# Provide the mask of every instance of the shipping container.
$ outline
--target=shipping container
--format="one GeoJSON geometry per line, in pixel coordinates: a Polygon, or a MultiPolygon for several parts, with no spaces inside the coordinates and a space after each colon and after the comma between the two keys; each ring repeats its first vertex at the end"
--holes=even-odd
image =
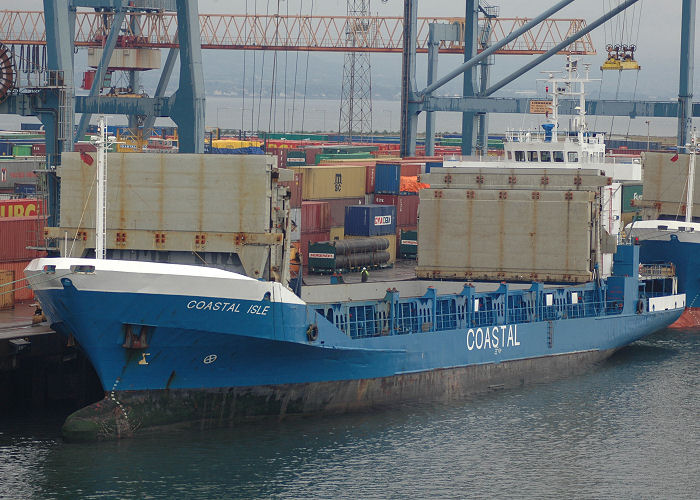
{"type": "Polygon", "coordinates": [[[441,160],[437,161],[427,161],[425,165],[425,173],[430,173],[431,169],[443,167],[443,162],[444,161],[441,160]]]}
{"type": "Polygon", "coordinates": [[[366,168],[366,176],[365,189],[366,194],[370,194],[374,193],[375,189],[376,165],[367,165],[366,168]]]}
{"type": "Polygon", "coordinates": [[[39,169],[43,169],[46,162],[41,159],[29,156],[30,157],[12,158],[7,158],[0,160],[0,189],[5,188],[14,189],[15,184],[35,184],[37,177],[34,171],[39,169]]]}
{"type": "Polygon", "coordinates": [[[321,231],[328,231],[330,227],[330,210],[327,202],[307,201],[303,201],[301,209],[301,233],[315,233],[321,231]]]}
{"type": "Polygon", "coordinates": [[[302,227],[302,208],[291,208],[290,211],[290,223],[291,241],[299,241],[301,237],[302,227]]]}
{"type": "Polygon", "coordinates": [[[32,156],[32,145],[28,144],[14,144],[12,151],[13,156],[19,157],[32,156]]]}
{"type": "Polygon", "coordinates": [[[334,198],[346,198],[361,197],[365,196],[366,167],[353,165],[338,165],[332,166],[298,167],[294,170],[303,173],[303,185],[302,196],[304,200],[314,200],[334,198]]]}
{"type": "Polygon", "coordinates": [[[637,184],[624,184],[622,187],[622,212],[626,213],[635,212],[638,210],[634,203],[636,201],[642,200],[643,189],[643,185],[637,184]]]}
{"type": "Polygon", "coordinates": [[[14,292],[14,301],[28,301],[34,299],[33,291],[28,287],[28,283],[25,279],[24,269],[28,266],[30,260],[22,260],[16,261],[0,262],[0,272],[5,271],[12,271],[14,275],[14,280],[12,281],[21,280],[11,285],[13,286],[14,292]]]}
{"type": "Polygon", "coordinates": [[[396,162],[377,162],[376,167],[374,192],[380,194],[399,194],[401,191],[401,177],[414,177],[421,174],[421,163],[406,163],[398,161],[396,162]]]}
{"type": "Polygon", "coordinates": [[[38,143],[32,145],[32,156],[45,156],[46,154],[46,147],[45,143],[38,143]]]}
{"type": "Polygon", "coordinates": [[[365,205],[366,201],[364,196],[360,197],[352,198],[342,198],[317,200],[328,203],[330,211],[330,226],[343,226],[345,221],[345,208],[348,206],[361,205],[365,205]]]}
{"type": "Polygon", "coordinates": [[[305,148],[305,157],[306,165],[316,165],[316,156],[322,153],[322,148],[317,146],[313,146],[305,148]]]}
{"type": "Polygon", "coordinates": [[[322,241],[330,241],[330,235],[329,231],[319,231],[315,232],[303,233],[301,235],[300,246],[302,258],[303,269],[303,273],[306,274],[308,273],[308,266],[309,258],[308,260],[309,246],[310,243],[316,243],[322,241]]]}
{"type": "Polygon", "coordinates": [[[596,254],[600,246],[596,236],[600,234],[597,228],[599,218],[597,193],[590,191],[555,191],[435,189],[421,190],[417,276],[421,278],[440,279],[466,279],[561,282],[586,282],[591,280],[596,254]]]}
{"type": "Polygon", "coordinates": [[[21,184],[17,183],[14,187],[14,194],[22,198],[36,197],[36,184],[21,184]]]}
{"type": "Polygon", "coordinates": [[[36,258],[46,256],[45,252],[27,249],[28,246],[37,246],[43,243],[45,222],[35,217],[15,217],[11,218],[0,218],[0,261],[7,261],[30,260],[36,258]]]}
{"type": "Polygon", "coordinates": [[[73,151],[76,152],[85,152],[87,153],[92,152],[96,152],[96,147],[94,144],[87,142],[77,142],[74,144],[73,151]]]}
{"type": "Polygon", "coordinates": [[[44,213],[43,207],[44,207],[43,201],[29,198],[0,200],[0,219],[20,217],[31,217],[36,218],[36,216],[44,213]]]}
{"type": "Polygon", "coordinates": [[[345,236],[344,230],[344,226],[336,226],[330,228],[330,238],[329,238],[331,241],[336,240],[343,240],[345,236]]]}
{"type": "Polygon", "coordinates": [[[14,270],[0,270],[0,310],[9,309],[14,306],[15,299],[14,292],[15,285],[14,270]]]}
{"type": "Polygon", "coordinates": [[[419,197],[418,194],[402,195],[374,194],[374,204],[385,205],[391,205],[396,207],[396,222],[397,226],[413,226],[417,224],[418,216],[419,197]]]}
{"type": "Polygon", "coordinates": [[[291,198],[290,196],[290,208],[301,208],[302,198],[302,178],[303,174],[299,172],[294,172],[294,180],[290,181],[284,181],[279,184],[286,186],[290,189],[291,198]]]}
{"type": "Polygon", "coordinates": [[[0,156],[12,156],[12,152],[13,144],[9,142],[3,142],[0,142],[0,156]]]}
{"type": "Polygon", "coordinates": [[[398,257],[406,259],[417,259],[418,239],[418,235],[417,230],[412,230],[400,229],[400,233],[398,245],[398,257]]]}
{"type": "Polygon", "coordinates": [[[396,234],[396,207],[385,205],[363,205],[359,206],[350,206],[346,207],[345,220],[345,235],[360,236],[374,236],[396,234]]]}

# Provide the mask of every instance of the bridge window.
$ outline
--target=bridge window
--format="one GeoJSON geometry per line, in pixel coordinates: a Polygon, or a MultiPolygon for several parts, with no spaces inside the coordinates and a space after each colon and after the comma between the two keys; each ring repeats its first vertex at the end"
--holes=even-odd
{"type": "Polygon", "coordinates": [[[526,161],[525,160],[525,152],[523,151],[515,151],[515,161],[522,162],[526,161]]]}
{"type": "Polygon", "coordinates": [[[575,163],[579,161],[578,154],[578,152],[573,151],[569,151],[571,152],[568,152],[568,162],[573,163],[575,163]]]}
{"type": "Polygon", "coordinates": [[[512,160],[512,153],[511,151],[507,151],[507,158],[508,160],[512,160]]]}
{"type": "Polygon", "coordinates": [[[554,158],[554,162],[564,162],[564,152],[562,151],[554,151],[553,154],[554,158]]]}
{"type": "Polygon", "coordinates": [[[551,162],[551,152],[549,151],[541,151],[540,154],[540,161],[545,162],[551,162]]]}
{"type": "Polygon", "coordinates": [[[533,162],[537,162],[538,160],[538,152],[536,151],[528,151],[528,161],[533,162]]]}

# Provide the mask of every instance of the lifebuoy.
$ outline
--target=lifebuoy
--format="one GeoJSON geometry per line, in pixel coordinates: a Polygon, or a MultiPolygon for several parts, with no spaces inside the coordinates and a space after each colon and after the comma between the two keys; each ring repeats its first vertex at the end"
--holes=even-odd
{"type": "Polygon", "coordinates": [[[316,324],[310,324],[307,329],[306,333],[308,340],[312,342],[317,340],[318,338],[318,328],[316,324]]]}
{"type": "Polygon", "coordinates": [[[637,313],[639,314],[643,313],[644,309],[644,301],[641,299],[640,299],[637,304],[637,313]]]}

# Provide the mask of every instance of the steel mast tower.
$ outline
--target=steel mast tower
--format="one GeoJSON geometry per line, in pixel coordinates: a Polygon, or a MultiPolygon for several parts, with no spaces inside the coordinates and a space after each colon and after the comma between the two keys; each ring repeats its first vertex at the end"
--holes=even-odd
{"type": "MultiPolygon", "coordinates": [[[[352,142],[353,135],[366,136],[372,132],[372,108],[370,52],[346,52],[344,61],[339,126],[339,134],[346,134],[348,142],[352,142]]],[[[370,0],[347,0],[347,16],[346,35],[347,45],[351,47],[362,46],[370,47],[372,37],[371,30],[372,26],[368,17],[370,13],[370,0]]]]}

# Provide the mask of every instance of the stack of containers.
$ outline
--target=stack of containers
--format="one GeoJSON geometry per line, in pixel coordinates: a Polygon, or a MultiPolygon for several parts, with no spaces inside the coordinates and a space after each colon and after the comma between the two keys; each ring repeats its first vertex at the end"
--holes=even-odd
{"type": "MultiPolygon", "coordinates": [[[[44,219],[36,215],[32,216],[6,216],[0,217],[0,272],[9,271],[13,277],[9,282],[24,278],[24,270],[32,259],[45,256],[45,252],[27,249],[31,246],[37,246],[42,241],[45,224],[44,219]]],[[[21,210],[16,207],[17,202],[28,203],[38,204],[36,200],[2,200],[0,204],[0,212],[5,214],[27,212],[26,205],[21,210]]],[[[32,289],[26,288],[26,280],[12,284],[15,300],[33,300],[33,295],[32,289]]],[[[6,278],[10,273],[2,273],[6,278]]],[[[7,282],[1,282],[1,286],[7,282]]]]}
{"type": "Polygon", "coordinates": [[[302,198],[306,201],[321,201],[327,203],[329,207],[329,227],[332,234],[331,239],[341,239],[344,235],[343,229],[345,217],[345,208],[349,206],[364,205],[366,201],[365,196],[366,186],[366,165],[336,164],[319,166],[297,168],[295,171],[303,173],[303,181],[302,198]]]}
{"type": "MultiPolygon", "coordinates": [[[[321,241],[326,241],[330,240],[330,208],[327,202],[313,201],[303,201],[301,208],[301,217],[300,240],[299,249],[303,259],[304,264],[308,262],[309,244],[321,241]]],[[[304,273],[309,272],[305,266],[304,273]]]]}
{"type": "Polygon", "coordinates": [[[388,205],[373,205],[349,206],[345,209],[345,239],[358,238],[383,238],[389,240],[389,246],[388,251],[390,255],[389,263],[394,263],[396,255],[396,207],[388,205]]]}
{"type": "Polygon", "coordinates": [[[376,165],[376,177],[374,191],[374,204],[396,206],[396,236],[400,237],[401,231],[417,231],[419,203],[419,197],[417,192],[402,191],[402,178],[418,178],[425,168],[426,163],[417,158],[416,159],[389,161],[378,161],[376,165]]]}

